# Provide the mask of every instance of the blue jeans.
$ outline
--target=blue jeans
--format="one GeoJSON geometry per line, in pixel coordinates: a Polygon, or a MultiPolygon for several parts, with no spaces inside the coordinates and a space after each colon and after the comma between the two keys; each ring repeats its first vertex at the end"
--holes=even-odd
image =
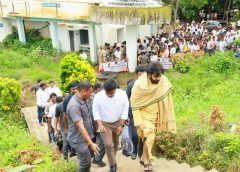
{"type": "Polygon", "coordinates": [[[99,145],[98,145],[100,150],[99,151],[99,155],[95,155],[93,159],[96,161],[100,162],[100,160],[101,162],[105,154],[105,146],[102,138],[100,134],[101,133],[96,133],[95,135],[96,139],[100,140],[99,141],[99,145]]]}
{"type": "Polygon", "coordinates": [[[50,143],[51,141],[55,141],[53,142],[56,143],[56,138],[54,134],[54,128],[52,126],[52,132],[50,134],[48,131],[49,139],[50,143]]]}
{"type": "Polygon", "coordinates": [[[139,154],[138,155],[140,158],[142,155],[143,149],[143,145],[142,141],[138,136],[137,129],[134,125],[134,122],[133,117],[130,117],[129,120],[129,130],[130,138],[132,139],[133,147],[133,153],[139,154]]]}
{"type": "Polygon", "coordinates": [[[39,123],[42,123],[43,121],[43,117],[42,117],[44,113],[44,109],[46,108],[38,106],[37,105],[38,117],[39,123]]]}

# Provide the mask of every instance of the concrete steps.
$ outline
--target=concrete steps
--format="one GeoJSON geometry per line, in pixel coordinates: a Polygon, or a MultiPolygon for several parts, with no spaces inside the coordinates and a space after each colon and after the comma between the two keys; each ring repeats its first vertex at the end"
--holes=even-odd
{"type": "MultiPolygon", "coordinates": [[[[30,133],[45,145],[49,146],[47,131],[47,125],[41,126],[39,125],[37,117],[37,108],[35,107],[26,107],[28,108],[23,108],[21,111],[24,116],[28,126],[30,133]]],[[[200,166],[192,167],[186,163],[181,163],[180,165],[177,161],[173,160],[167,160],[163,158],[159,158],[161,159],[156,159],[153,163],[153,171],[156,172],[207,172],[206,170],[200,166]]],[[[143,172],[143,166],[139,164],[139,159],[133,160],[129,157],[126,157],[122,155],[121,151],[118,151],[117,154],[116,159],[117,157],[118,172],[143,172]]],[[[109,172],[109,168],[108,164],[106,167],[101,168],[96,165],[93,164],[91,168],[91,172],[109,172]]],[[[72,161],[78,161],[76,157],[74,157],[70,159],[74,160],[72,161]]],[[[218,171],[214,169],[209,171],[208,172],[218,172],[218,171]]],[[[107,159],[106,156],[105,156],[103,161],[107,163],[107,159]]],[[[52,146],[55,144],[51,144],[52,146]]]]}

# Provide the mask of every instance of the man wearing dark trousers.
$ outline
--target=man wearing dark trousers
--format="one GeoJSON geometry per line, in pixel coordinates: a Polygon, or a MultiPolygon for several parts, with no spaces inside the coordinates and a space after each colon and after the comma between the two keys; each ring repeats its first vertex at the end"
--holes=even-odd
{"type": "Polygon", "coordinates": [[[99,131],[96,123],[93,118],[92,107],[93,100],[95,95],[102,90],[102,88],[101,84],[97,83],[93,85],[93,92],[88,102],[89,104],[90,109],[91,109],[90,111],[93,123],[93,128],[95,137],[94,142],[97,143],[98,141],[99,150],[100,148],[99,153],[99,155],[95,155],[93,158],[92,164],[96,164],[100,167],[102,167],[106,166],[105,162],[102,161],[104,160],[102,160],[105,154],[105,146],[102,138],[99,131]]]}
{"type": "Polygon", "coordinates": [[[43,116],[45,109],[45,107],[47,103],[47,101],[49,97],[47,97],[46,93],[44,91],[47,85],[45,85],[47,84],[43,82],[40,84],[40,88],[37,90],[36,95],[37,104],[38,110],[38,116],[39,124],[42,125],[43,125],[43,116]]]}
{"type": "Polygon", "coordinates": [[[64,98],[62,106],[63,106],[63,118],[64,134],[64,138],[65,138],[63,142],[63,151],[64,159],[67,160],[68,160],[68,153],[70,149],[70,154],[69,156],[71,157],[75,155],[76,155],[75,150],[71,148],[69,143],[67,139],[68,131],[68,125],[67,110],[67,106],[70,100],[75,93],[76,93],[77,87],[79,83],[78,81],[72,81],[69,85],[70,94],[68,95],[64,98]]]}
{"type": "Polygon", "coordinates": [[[99,154],[99,150],[98,146],[91,140],[95,137],[94,136],[92,125],[92,121],[89,106],[88,108],[87,100],[90,98],[91,94],[91,84],[87,81],[81,81],[74,96],[73,96],[69,102],[67,107],[68,121],[69,129],[68,136],[68,140],[70,144],[75,150],[80,160],[79,167],[79,172],[90,172],[92,153],[92,152],[95,154],[99,154]]]}
{"type": "MultiPolygon", "coordinates": [[[[131,157],[131,159],[135,160],[138,154],[138,157],[140,157],[142,156],[143,146],[142,142],[140,141],[139,140],[137,132],[137,128],[134,125],[133,115],[132,112],[131,105],[130,105],[128,114],[129,120],[129,133],[131,140],[132,138],[133,147],[133,151],[131,157]]],[[[146,70],[144,66],[137,66],[135,70],[136,78],[139,78],[145,71],[146,70]]],[[[129,99],[131,98],[131,92],[135,82],[135,80],[128,84],[126,92],[129,99]]],[[[140,161],[141,165],[143,162],[141,159],[140,161]]]]}

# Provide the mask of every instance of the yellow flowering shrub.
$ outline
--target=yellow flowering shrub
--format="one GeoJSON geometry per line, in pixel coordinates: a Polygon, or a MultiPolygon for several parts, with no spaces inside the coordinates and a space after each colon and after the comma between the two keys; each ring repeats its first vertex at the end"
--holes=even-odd
{"type": "Polygon", "coordinates": [[[15,79],[3,78],[0,77],[0,111],[2,112],[15,111],[19,106],[21,98],[21,87],[20,83],[16,80],[15,79]]]}
{"type": "Polygon", "coordinates": [[[61,84],[61,88],[64,92],[68,92],[68,87],[69,83],[75,80],[81,81],[82,80],[89,80],[93,85],[96,81],[96,78],[94,74],[95,72],[93,68],[89,63],[90,62],[85,61],[78,55],[74,53],[72,53],[67,55],[61,60],[60,67],[60,74],[61,84]]]}

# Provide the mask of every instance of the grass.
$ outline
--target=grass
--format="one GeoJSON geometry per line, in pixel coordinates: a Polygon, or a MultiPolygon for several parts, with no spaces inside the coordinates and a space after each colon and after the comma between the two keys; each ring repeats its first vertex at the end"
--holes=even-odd
{"type": "MultiPolygon", "coordinates": [[[[0,118],[0,131],[1,135],[0,136],[0,153],[2,157],[0,160],[0,167],[5,167],[6,170],[10,170],[13,167],[20,166],[24,164],[21,160],[18,159],[18,151],[27,150],[32,150],[37,152],[41,154],[41,158],[40,158],[43,163],[38,164],[36,171],[77,171],[77,165],[71,162],[67,163],[58,155],[58,153],[52,151],[52,148],[44,145],[35,139],[28,131],[25,126],[26,126],[25,122],[18,113],[9,113],[7,114],[3,114],[0,116],[5,116],[5,118],[0,118]],[[58,166],[55,165],[58,164],[58,166]]],[[[33,161],[28,155],[29,162],[33,161]]]]}
{"type": "Polygon", "coordinates": [[[30,81],[31,83],[35,83],[37,79],[41,78],[42,79],[46,81],[51,80],[59,80],[58,73],[59,64],[59,60],[58,58],[50,57],[40,57],[34,56],[36,57],[31,57],[26,54],[21,53],[18,51],[14,51],[10,49],[4,47],[0,47],[0,76],[3,77],[15,78],[23,83],[25,81],[30,81]]]}

